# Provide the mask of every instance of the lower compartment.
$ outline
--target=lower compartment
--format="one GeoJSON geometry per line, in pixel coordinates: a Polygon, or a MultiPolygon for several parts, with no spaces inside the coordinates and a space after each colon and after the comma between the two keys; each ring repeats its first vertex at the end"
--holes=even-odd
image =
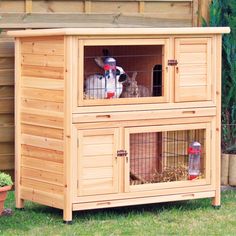
{"type": "Polygon", "coordinates": [[[165,195],[159,196],[145,197],[135,198],[121,199],[102,201],[87,202],[81,203],[74,203],[73,206],[73,211],[84,210],[93,209],[97,209],[114,207],[118,207],[136,205],[147,204],[165,202],[178,201],[189,200],[194,199],[209,198],[215,197],[216,193],[215,191],[207,191],[205,192],[194,192],[179,194],[165,195]]]}
{"type": "MultiPolygon", "coordinates": [[[[80,129],[75,130],[78,142],[74,149],[77,150],[77,156],[74,156],[77,169],[73,172],[78,175],[77,184],[77,191],[76,196],[81,197],[100,196],[106,194],[113,194],[149,191],[184,188],[191,188],[195,186],[203,186],[213,184],[211,173],[214,161],[213,159],[214,153],[214,140],[211,133],[214,128],[212,120],[207,122],[166,125],[156,125],[140,126],[136,125],[129,127],[100,128],[80,129]]],[[[189,192],[189,190],[183,190],[183,192],[189,192]]]]}

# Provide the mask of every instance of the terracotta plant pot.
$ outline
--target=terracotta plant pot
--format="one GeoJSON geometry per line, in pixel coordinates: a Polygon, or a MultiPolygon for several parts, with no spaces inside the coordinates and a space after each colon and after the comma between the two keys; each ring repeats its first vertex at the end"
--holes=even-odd
{"type": "Polygon", "coordinates": [[[0,217],[4,209],[4,202],[7,196],[7,192],[11,189],[12,186],[3,186],[5,187],[0,187],[0,217]]]}
{"type": "Polygon", "coordinates": [[[234,186],[236,186],[236,154],[231,154],[229,158],[229,185],[234,186]]]}
{"type": "Polygon", "coordinates": [[[228,185],[229,173],[229,154],[222,154],[221,157],[221,185],[228,185]]]}

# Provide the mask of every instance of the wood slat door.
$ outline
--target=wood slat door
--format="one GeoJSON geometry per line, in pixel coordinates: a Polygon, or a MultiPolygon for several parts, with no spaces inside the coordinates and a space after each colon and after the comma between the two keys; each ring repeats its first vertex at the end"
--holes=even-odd
{"type": "Polygon", "coordinates": [[[79,130],[78,133],[78,196],[103,194],[114,193],[118,193],[118,165],[116,156],[118,148],[119,133],[119,129],[115,128],[111,128],[107,129],[101,129],[79,130]]]}
{"type": "Polygon", "coordinates": [[[178,62],[178,64],[175,68],[175,102],[196,101],[204,101],[211,100],[212,91],[211,90],[211,52],[211,38],[176,38],[175,41],[175,58],[178,62]]]}

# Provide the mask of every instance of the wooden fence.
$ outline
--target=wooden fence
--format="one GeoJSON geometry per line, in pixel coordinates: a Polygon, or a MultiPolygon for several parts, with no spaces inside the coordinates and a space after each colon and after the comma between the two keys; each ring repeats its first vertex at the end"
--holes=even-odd
{"type": "Polygon", "coordinates": [[[202,15],[207,18],[208,7],[210,0],[49,0],[0,0],[0,28],[18,28],[22,27],[27,28],[69,27],[77,27],[100,26],[104,27],[125,26],[153,26],[157,27],[184,26],[196,26],[200,24],[199,15],[202,15]]]}
{"type": "Polygon", "coordinates": [[[0,170],[5,170],[8,172],[13,173],[14,165],[14,43],[13,39],[7,38],[2,36],[0,39],[0,170]]]}
{"type": "Polygon", "coordinates": [[[135,27],[177,27],[196,26],[200,25],[200,14],[208,20],[208,6],[211,0],[116,0],[49,0],[0,0],[0,28],[4,30],[0,37],[0,169],[11,173],[12,174],[14,170],[14,78],[14,44],[12,39],[5,36],[5,31],[13,29],[38,28],[75,27],[126,27],[130,26],[135,27]]]}

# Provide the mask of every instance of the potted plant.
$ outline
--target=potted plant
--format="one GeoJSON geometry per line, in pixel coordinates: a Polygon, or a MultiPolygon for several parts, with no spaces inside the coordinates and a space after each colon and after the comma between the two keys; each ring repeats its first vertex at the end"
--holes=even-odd
{"type": "Polygon", "coordinates": [[[1,216],[4,209],[4,202],[7,196],[7,190],[8,192],[11,188],[13,184],[12,180],[10,175],[6,174],[7,173],[0,172],[0,216],[1,216]]]}

